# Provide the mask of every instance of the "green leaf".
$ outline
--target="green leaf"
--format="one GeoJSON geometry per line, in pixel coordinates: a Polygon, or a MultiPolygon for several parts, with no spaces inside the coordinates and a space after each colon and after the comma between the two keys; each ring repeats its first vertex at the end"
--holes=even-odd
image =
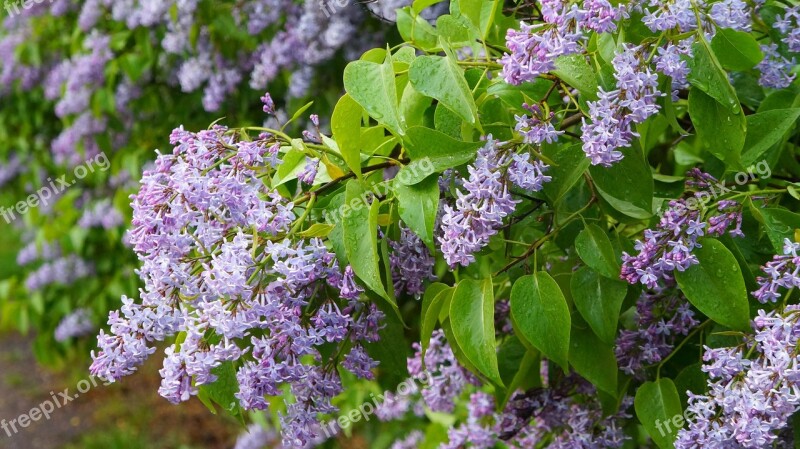
{"type": "Polygon", "coordinates": [[[399,214],[404,223],[425,243],[432,252],[434,251],[434,227],[439,206],[439,199],[440,193],[438,181],[438,176],[430,176],[423,181],[410,186],[397,182],[393,183],[395,193],[398,199],[399,207],[399,214]]]}
{"type": "Polygon", "coordinates": [[[366,200],[367,193],[358,180],[351,180],[346,184],[345,205],[351,205],[347,212],[343,214],[342,220],[344,245],[346,256],[358,278],[362,280],[367,287],[393,303],[386,293],[380,277],[377,233],[378,227],[377,219],[379,206],[379,202],[375,201],[370,205],[366,200]]]}
{"type": "Polygon", "coordinates": [[[662,449],[674,448],[674,442],[679,429],[684,425],[675,425],[683,422],[682,409],[677,390],[671,379],[667,378],[662,378],[653,382],[647,382],[640,386],[635,394],[634,405],[637,417],[647,431],[654,442],[662,449]],[[675,424],[674,419],[680,422],[675,424]]]}
{"type": "Polygon", "coordinates": [[[571,54],[573,55],[562,56],[556,59],[555,63],[556,69],[552,72],[569,85],[577,89],[586,99],[593,100],[597,100],[598,85],[597,76],[587,61],[583,54],[571,54]]]}
{"type": "Polygon", "coordinates": [[[606,343],[613,344],[616,338],[618,318],[622,304],[627,294],[627,285],[624,281],[610,279],[602,276],[590,268],[584,266],[572,275],[570,286],[573,300],[578,311],[599,338],[606,343]]]}
{"type": "Polygon", "coordinates": [[[572,329],[570,344],[569,361],[575,371],[598,388],[618,398],[617,383],[618,369],[613,347],[599,340],[591,330],[576,328],[572,329]]]}
{"type": "Polygon", "coordinates": [[[577,237],[575,241],[575,248],[582,261],[596,271],[606,277],[618,280],[620,275],[620,265],[610,241],[605,231],[598,226],[593,224],[587,224],[585,228],[577,237]]]}
{"type": "Polygon", "coordinates": [[[464,279],[455,288],[450,308],[450,320],[454,336],[463,352],[473,365],[492,382],[499,386],[503,385],[498,368],[494,322],[494,300],[491,279],[480,280],[464,279]]]}
{"type": "Polygon", "coordinates": [[[711,43],[711,47],[714,53],[723,67],[729,70],[738,71],[746,71],[752,68],[763,60],[764,56],[757,41],[755,39],[752,34],[727,28],[723,28],[718,30],[711,43]]]}
{"type": "Polygon", "coordinates": [[[425,118],[425,111],[431,106],[432,102],[431,98],[423,95],[418,92],[409,84],[404,89],[400,104],[401,115],[406,125],[410,127],[423,125],[425,118]]]}
{"type": "Polygon", "coordinates": [[[412,185],[421,182],[433,172],[440,172],[467,163],[474,159],[478,148],[485,144],[481,142],[464,142],[453,138],[441,132],[424,127],[413,127],[408,130],[404,143],[412,162],[402,169],[397,177],[399,182],[408,185],[412,185]]]}
{"type": "Polygon", "coordinates": [[[683,271],[675,271],[675,277],[681,289],[691,303],[707,316],[716,322],[737,330],[746,331],[750,330],[749,321],[749,309],[746,288],[741,270],[733,254],[719,241],[711,238],[705,238],[700,240],[701,247],[693,251],[699,262],[683,271]]]}
{"type": "Polygon", "coordinates": [[[361,179],[361,156],[360,152],[361,148],[361,122],[363,114],[363,109],[349,94],[344,94],[337,103],[331,119],[331,128],[334,140],[336,141],[343,158],[350,169],[361,179]]]}
{"type": "Polygon", "coordinates": [[[397,135],[405,135],[398,109],[398,100],[395,81],[395,76],[391,56],[388,52],[384,64],[378,64],[367,61],[354,61],[348,64],[344,72],[344,85],[348,94],[367,111],[369,115],[397,135]]]}
{"type": "Polygon", "coordinates": [[[396,9],[396,18],[397,28],[404,41],[416,44],[424,50],[429,51],[437,49],[438,41],[438,37],[437,32],[431,24],[408,7],[396,9]]]}
{"type": "Polygon", "coordinates": [[[624,158],[610,167],[596,166],[590,166],[589,171],[599,194],[605,200],[616,210],[632,218],[645,219],[652,216],[652,208],[654,187],[652,173],[649,165],[638,150],[631,148],[620,149],[624,154],[624,158]]]}
{"type": "Polygon", "coordinates": [[[560,365],[566,370],[570,345],[570,336],[569,331],[571,323],[570,311],[566,300],[560,288],[553,278],[545,272],[539,272],[532,275],[520,277],[513,285],[510,300],[511,315],[515,326],[520,336],[550,359],[560,365]]]}
{"type": "Polygon", "coordinates": [[[464,76],[464,71],[452,60],[448,57],[434,56],[420,56],[412,64],[409,70],[409,81],[416,90],[424,95],[434,98],[461,117],[470,124],[476,124],[478,119],[477,108],[470,89],[464,76]]]}
{"type": "Polygon", "coordinates": [[[728,74],[721,66],[708,43],[702,36],[698,35],[697,41],[692,47],[694,58],[688,62],[691,70],[688,79],[693,86],[718,102],[720,106],[734,114],[741,114],[741,107],[735,92],[728,79],[728,74]]]}
{"type": "Polygon", "coordinates": [[[236,416],[241,414],[238,399],[234,396],[239,390],[239,385],[236,376],[236,368],[232,362],[224,362],[219,366],[212,369],[212,373],[217,376],[217,380],[212,383],[202,385],[198,387],[199,392],[208,400],[212,401],[228,412],[236,416]]]}
{"type": "Polygon", "coordinates": [[[689,95],[689,113],[699,138],[703,144],[705,149],[728,164],[735,167],[739,164],[742,149],[745,143],[745,132],[747,128],[746,117],[740,112],[735,113],[728,107],[696,88],[691,88],[689,95]]]}
{"type": "Polygon", "coordinates": [[[794,242],[795,229],[800,229],[800,215],[783,208],[765,208],[759,210],[763,219],[765,231],[777,254],[783,254],[784,238],[794,242]]]}
{"type": "Polygon", "coordinates": [[[553,203],[558,203],[566,194],[578,181],[586,171],[590,164],[590,161],[582,150],[582,144],[574,145],[560,148],[556,147],[545,147],[544,154],[554,162],[547,174],[552,177],[552,181],[544,184],[544,191],[553,203]]]}
{"type": "Polygon", "coordinates": [[[749,166],[758,162],[767,150],[782,141],[784,137],[796,124],[800,115],[800,108],[792,108],[790,109],[777,109],[765,111],[747,116],[747,131],[742,158],[742,162],[744,166],[749,166]]]}
{"type": "Polygon", "coordinates": [[[420,340],[423,359],[429,345],[432,334],[436,324],[439,320],[442,307],[450,302],[455,289],[444,284],[440,283],[434,283],[427,288],[423,296],[422,311],[421,317],[422,321],[421,326],[421,335],[420,340]]]}

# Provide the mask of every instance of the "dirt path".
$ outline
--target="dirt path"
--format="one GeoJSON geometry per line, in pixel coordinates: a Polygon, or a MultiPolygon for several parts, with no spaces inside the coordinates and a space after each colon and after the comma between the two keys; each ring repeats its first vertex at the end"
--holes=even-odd
{"type": "MultiPolygon", "coordinates": [[[[17,433],[9,426],[9,433],[0,428],[0,449],[59,449],[69,443],[77,444],[81,436],[112,430],[143,436],[150,441],[144,447],[151,449],[171,449],[181,447],[196,449],[226,449],[231,447],[240,428],[232,421],[220,416],[211,415],[199,401],[194,400],[175,407],[156,394],[160,380],[157,372],[161,362],[156,359],[149,361],[138,373],[110,386],[103,386],[100,380],[84,394],[78,391],[79,383],[54,374],[38,366],[31,351],[30,340],[13,334],[0,334],[0,424],[17,419],[17,433]],[[19,427],[19,417],[50,399],[52,391],[62,404],[66,402],[62,394],[67,387],[73,400],[52,412],[49,420],[41,418],[24,428],[19,427]]],[[[130,447],[140,447],[131,442],[130,447]]]]}
{"type": "MultiPolygon", "coordinates": [[[[30,349],[30,341],[17,335],[9,334],[0,337],[0,420],[10,421],[17,419],[50,398],[50,392],[63,391],[63,380],[56,377],[37,366],[30,349]]],[[[0,428],[0,449],[56,449],[89,428],[92,402],[80,397],[61,408],[54,411],[49,420],[41,419],[23,428],[16,423],[17,433],[8,425],[7,430],[0,428]]],[[[87,395],[91,399],[91,390],[87,395]]]]}

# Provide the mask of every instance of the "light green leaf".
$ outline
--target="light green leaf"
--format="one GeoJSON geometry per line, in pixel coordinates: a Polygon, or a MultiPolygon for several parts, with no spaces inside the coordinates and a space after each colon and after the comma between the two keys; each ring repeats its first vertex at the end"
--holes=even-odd
{"type": "Polygon", "coordinates": [[[556,69],[552,72],[569,85],[577,89],[586,99],[593,100],[597,99],[598,86],[597,75],[587,61],[583,54],[572,54],[557,58],[555,62],[556,69]]]}
{"type": "Polygon", "coordinates": [[[398,109],[398,99],[392,62],[391,55],[387,53],[386,58],[383,64],[377,64],[372,62],[360,60],[349,63],[344,72],[344,85],[348,94],[367,111],[369,115],[397,135],[404,136],[404,130],[402,126],[398,109]]]}
{"type": "Polygon", "coordinates": [[[334,110],[331,120],[331,128],[334,140],[336,141],[343,158],[350,169],[361,179],[361,122],[363,114],[363,108],[348,94],[344,94],[338,102],[334,110]]]}
{"type": "Polygon", "coordinates": [[[759,210],[763,220],[765,231],[777,254],[783,254],[784,238],[794,242],[795,229],[800,229],[800,215],[783,208],[765,208],[759,210]]]}
{"type": "Polygon", "coordinates": [[[393,303],[386,293],[380,277],[377,233],[378,227],[377,220],[379,204],[376,200],[371,205],[365,201],[367,193],[358,180],[351,180],[346,184],[345,205],[351,205],[342,217],[343,235],[345,252],[355,274],[364,282],[367,287],[393,303]]]}
{"type": "Polygon", "coordinates": [[[464,76],[464,71],[452,60],[448,57],[434,56],[420,56],[412,64],[409,70],[409,79],[411,84],[416,90],[424,95],[434,98],[454,112],[470,124],[477,124],[477,108],[470,89],[464,76]]]}
{"type": "Polygon", "coordinates": [[[404,143],[412,162],[402,169],[397,177],[399,182],[407,185],[411,185],[421,182],[433,172],[440,172],[466,163],[474,159],[478,148],[485,144],[481,142],[464,142],[453,138],[441,132],[424,127],[413,127],[408,130],[404,143]]]}
{"type": "Polygon", "coordinates": [[[722,66],[727,69],[735,71],[745,71],[750,69],[763,60],[764,56],[757,41],[752,34],[727,28],[723,28],[718,30],[711,43],[711,48],[722,66]]]}
{"type": "Polygon", "coordinates": [[[635,394],[634,405],[637,417],[649,434],[652,439],[660,449],[672,449],[678,432],[683,425],[682,409],[677,390],[671,379],[667,378],[662,378],[653,382],[647,382],[640,386],[635,394]]]}
{"type": "Polygon", "coordinates": [[[747,131],[742,158],[742,162],[745,167],[759,162],[765,153],[773,146],[781,142],[786,134],[795,127],[800,116],[800,108],[792,108],[790,109],[774,109],[754,114],[747,116],[747,131]]]}
{"type": "Polygon", "coordinates": [[[455,288],[439,283],[434,283],[427,288],[423,296],[422,312],[421,335],[420,339],[423,361],[426,350],[429,346],[431,337],[436,324],[439,320],[442,309],[444,305],[449,306],[455,288]]]}

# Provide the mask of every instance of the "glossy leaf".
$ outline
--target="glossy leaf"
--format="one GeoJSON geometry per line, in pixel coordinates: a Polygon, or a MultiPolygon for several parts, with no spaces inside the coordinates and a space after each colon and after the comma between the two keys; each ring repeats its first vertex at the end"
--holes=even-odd
{"type": "Polygon", "coordinates": [[[456,286],[450,307],[450,321],[454,335],[461,349],[473,365],[485,376],[499,387],[503,385],[499,372],[497,359],[494,320],[494,299],[491,279],[480,280],[464,279],[456,286]]]}
{"type": "Polygon", "coordinates": [[[582,261],[597,272],[609,278],[615,279],[619,279],[621,269],[618,259],[610,241],[605,231],[598,226],[593,224],[587,224],[583,231],[577,236],[575,242],[575,248],[582,261]]]}
{"type": "Polygon", "coordinates": [[[627,285],[624,281],[610,279],[602,276],[590,268],[582,267],[572,275],[570,286],[573,300],[578,311],[599,338],[606,343],[613,344],[616,338],[618,320],[622,304],[627,294],[627,285]]]}
{"type": "Polygon", "coordinates": [[[647,382],[640,386],[635,394],[634,405],[637,417],[659,448],[664,449],[674,448],[674,442],[679,429],[683,426],[683,418],[681,405],[677,390],[671,379],[667,378],[662,378],[653,382],[647,382]]]}

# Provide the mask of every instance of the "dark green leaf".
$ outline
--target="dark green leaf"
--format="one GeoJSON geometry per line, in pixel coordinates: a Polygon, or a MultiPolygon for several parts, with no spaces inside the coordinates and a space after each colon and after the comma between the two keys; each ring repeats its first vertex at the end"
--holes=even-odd
{"type": "Polygon", "coordinates": [[[701,247],[693,251],[699,262],[683,271],[675,271],[675,277],[681,289],[691,303],[707,316],[716,322],[737,330],[747,331],[750,329],[749,322],[749,307],[744,280],[738,264],[732,253],[719,241],[711,238],[705,238],[700,240],[701,247]]]}
{"type": "Polygon", "coordinates": [[[584,263],[602,275],[614,279],[619,279],[620,273],[620,265],[611,243],[605,231],[598,226],[593,224],[587,224],[585,228],[577,237],[575,241],[575,248],[578,254],[584,263]]]}
{"type": "Polygon", "coordinates": [[[434,283],[427,288],[423,296],[422,312],[421,335],[420,341],[421,345],[423,358],[426,351],[430,343],[430,339],[440,315],[443,305],[447,304],[451,301],[454,290],[453,288],[441,283],[434,283]]]}
{"type": "Polygon", "coordinates": [[[599,194],[616,210],[632,218],[645,219],[652,216],[652,207],[654,187],[652,173],[649,165],[638,150],[631,148],[620,149],[624,154],[624,159],[610,167],[596,166],[589,167],[589,171],[599,194]]]}
{"type": "Polygon", "coordinates": [[[591,330],[576,328],[572,329],[570,344],[569,361],[577,373],[589,381],[598,388],[616,397],[618,396],[617,383],[618,369],[613,347],[599,340],[591,330]]]}
{"type": "Polygon", "coordinates": [[[616,338],[618,318],[622,304],[627,294],[627,285],[624,281],[607,279],[588,267],[583,267],[572,275],[570,286],[573,300],[578,311],[599,338],[606,343],[613,344],[616,338]]]}
{"type": "Polygon", "coordinates": [[[556,69],[552,72],[569,85],[577,89],[586,98],[590,100],[597,100],[598,85],[597,76],[582,53],[558,57],[555,62],[556,69]]]}
{"type": "Polygon", "coordinates": [[[758,113],[747,116],[747,131],[742,158],[742,162],[744,166],[749,166],[760,161],[760,160],[770,147],[780,142],[789,131],[794,128],[800,116],[800,108],[793,108],[791,109],[776,109],[758,113]]]}
{"type": "Polygon", "coordinates": [[[722,66],[730,70],[741,71],[749,70],[759,63],[764,57],[759,45],[752,34],[727,28],[718,30],[711,43],[711,48],[722,66]]]}
{"type": "Polygon", "coordinates": [[[398,199],[399,207],[399,214],[404,223],[425,243],[432,252],[434,251],[434,227],[439,206],[439,197],[440,193],[438,181],[438,176],[430,176],[421,182],[413,185],[405,185],[399,182],[393,183],[395,193],[398,199]]]}
{"type": "Polygon", "coordinates": [[[722,104],[699,89],[691,88],[689,96],[689,113],[699,138],[703,144],[705,149],[733,167],[737,167],[740,162],[742,148],[744,147],[747,124],[745,116],[740,111],[734,113],[731,108],[722,104]]]}
{"type": "Polygon", "coordinates": [[[784,238],[794,242],[795,229],[800,229],[800,215],[783,208],[766,208],[759,210],[763,218],[765,231],[771,242],[776,253],[783,254],[784,238]]]}
{"type": "Polygon", "coordinates": [[[504,385],[499,374],[496,347],[494,320],[494,300],[491,279],[480,280],[464,279],[456,286],[450,308],[450,320],[454,336],[465,355],[480,372],[498,386],[504,385]]]}
{"type": "Polygon", "coordinates": [[[569,332],[571,320],[568,304],[560,288],[553,278],[545,272],[539,272],[533,275],[521,277],[513,285],[510,299],[511,315],[516,328],[520,336],[550,359],[559,364],[566,370],[569,350],[570,336],[569,332]]]}

